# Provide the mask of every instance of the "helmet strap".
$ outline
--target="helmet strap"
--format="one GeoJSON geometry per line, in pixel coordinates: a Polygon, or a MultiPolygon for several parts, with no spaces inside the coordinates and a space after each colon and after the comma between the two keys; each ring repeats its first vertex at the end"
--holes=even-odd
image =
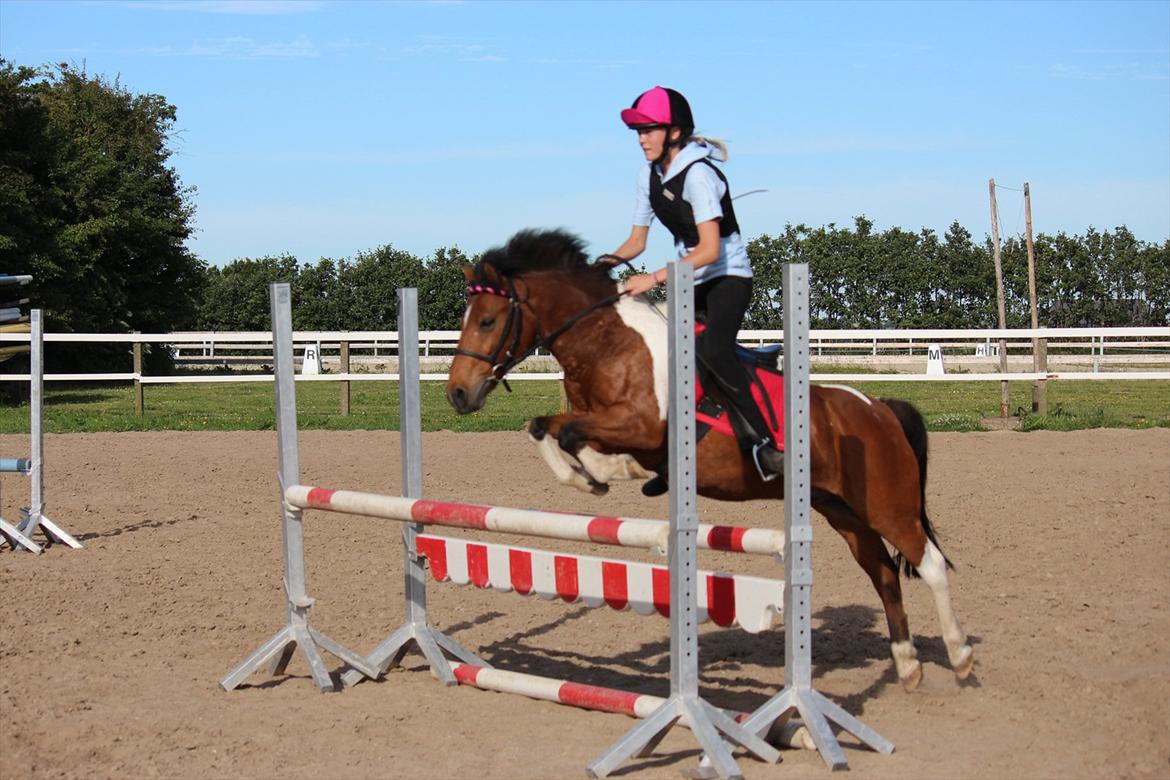
{"type": "Polygon", "coordinates": [[[689,141],[690,136],[685,134],[680,127],[680,135],[678,139],[671,139],[671,131],[678,126],[666,126],[666,137],[663,146],[662,152],[655,162],[660,168],[667,162],[671,149],[676,147],[680,149],[689,141]]]}

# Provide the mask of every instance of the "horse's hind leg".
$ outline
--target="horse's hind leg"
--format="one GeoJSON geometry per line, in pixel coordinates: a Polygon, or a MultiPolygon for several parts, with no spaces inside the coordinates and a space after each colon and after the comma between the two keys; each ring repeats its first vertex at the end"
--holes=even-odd
{"type": "Polygon", "coordinates": [[[922,678],[922,670],[908,625],[908,620],[905,612],[897,566],[879,535],[871,529],[863,525],[853,512],[836,498],[828,502],[817,502],[816,507],[845,540],[858,563],[869,576],[885,610],[891,642],[891,652],[898,677],[905,690],[912,691],[918,686],[922,678]]]}
{"type": "Polygon", "coordinates": [[[921,520],[917,518],[910,522],[888,527],[884,524],[877,524],[876,528],[906,559],[932,591],[949,660],[958,679],[962,680],[970,675],[973,665],[973,651],[954,612],[950,593],[946,559],[934,541],[929,537],[921,520]]]}
{"type": "Polygon", "coordinates": [[[956,677],[960,680],[966,679],[970,674],[974,663],[973,652],[966,635],[955,615],[950,594],[946,561],[942,553],[934,542],[927,538],[921,561],[915,568],[930,588],[934,597],[944,640],[947,648],[948,656],[956,677]]]}

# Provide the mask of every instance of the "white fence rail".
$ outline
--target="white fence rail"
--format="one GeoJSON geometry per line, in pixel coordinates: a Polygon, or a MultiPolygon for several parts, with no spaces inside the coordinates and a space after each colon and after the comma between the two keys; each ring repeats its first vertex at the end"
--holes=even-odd
{"type": "MultiPolygon", "coordinates": [[[[815,364],[866,367],[870,373],[813,373],[813,382],[1019,381],[1092,379],[1105,380],[1139,379],[1170,380],[1170,327],[1138,328],[1088,328],[880,330],[812,330],[809,338],[815,364]],[[927,349],[937,344],[949,368],[960,369],[941,375],[926,375],[927,349]],[[1046,341],[1049,372],[1032,371],[1033,339],[1046,341]],[[1005,342],[1010,371],[999,372],[998,342],[1005,342]]],[[[136,351],[145,343],[171,349],[179,365],[199,369],[197,373],[151,377],[139,371],[104,373],[46,373],[45,381],[86,382],[131,381],[141,384],[251,382],[271,382],[271,332],[193,332],[189,333],[46,333],[44,342],[126,344],[136,351]],[[214,368],[232,365],[255,365],[262,371],[250,373],[215,373],[214,368]]],[[[293,335],[299,351],[310,345],[318,347],[327,366],[336,364],[343,344],[352,364],[396,368],[398,339],[395,331],[297,331],[293,335]]],[[[437,369],[422,376],[424,380],[443,381],[459,335],[458,331],[426,331],[418,334],[423,363],[437,369]]],[[[398,379],[395,371],[337,371],[315,375],[298,374],[297,381],[374,381],[398,379]]],[[[783,343],[782,330],[744,330],[738,335],[742,344],[756,346],[783,343]]],[[[559,371],[519,371],[509,376],[510,381],[561,379],[559,371]]],[[[28,334],[0,333],[0,343],[29,342],[28,334]]],[[[555,359],[538,355],[532,361],[537,367],[556,368],[555,359]]],[[[28,381],[28,374],[0,374],[0,381],[28,381]]]]}

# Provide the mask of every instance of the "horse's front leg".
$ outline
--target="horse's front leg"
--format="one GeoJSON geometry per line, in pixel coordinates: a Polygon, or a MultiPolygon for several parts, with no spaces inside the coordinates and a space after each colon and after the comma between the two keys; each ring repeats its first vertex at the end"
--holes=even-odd
{"type": "Polygon", "coordinates": [[[607,483],[617,480],[643,479],[653,476],[627,452],[654,450],[660,446],[664,435],[664,423],[649,426],[632,419],[621,408],[587,412],[573,412],[533,419],[529,425],[529,433],[547,461],[562,482],[596,493],[605,492],[607,483]],[[583,478],[588,486],[579,483],[583,478]]]}
{"type": "Polygon", "coordinates": [[[618,452],[652,451],[660,448],[665,441],[666,421],[654,418],[648,419],[647,415],[637,414],[626,405],[616,405],[584,412],[574,411],[552,416],[534,418],[529,425],[528,431],[537,441],[548,435],[556,438],[561,448],[571,454],[576,454],[586,443],[592,443],[607,451],[618,452]]]}
{"type": "MultiPolygon", "coordinates": [[[[624,461],[616,462],[611,459],[597,465],[598,469],[608,467],[612,470],[607,476],[607,482],[616,479],[644,479],[652,475],[634,460],[632,453],[650,453],[662,448],[666,435],[666,423],[653,415],[636,414],[628,405],[614,405],[581,414],[562,424],[558,436],[558,442],[562,450],[580,458],[592,469],[588,459],[597,460],[592,448],[611,453],[615,452],[631,454],[624,461]]],[[[594,470],[595,475],[600,476],[600,472],[594,470]]]]}
{"type": "Polygon", "coordinates": [[[562,426],[577,415],[573,412],[567,412],[559,414],[534,418],[528,422],[527,431],[534,440],[541,441],[550,435],[555,441],[558,437],[562,426]]]}
{"type": "MultiPolygon", "coordinates": [[[[603,495],[608,492],[608,472],[613,469],[598,468],[599,463],[590,463],[589,467],[583,461],[594,460],[583,451],[580,456],[568,453],[560,447],[558,437],[563,424],[575,415],[565,414],[561,415],[535,418],[528,425],[529,436],[536,446],[538,451],[557,479],[561,483],[595,495],[603,495]]],[[[601,458],[625,460],[625,456],[604,456],[592,450],[588,450],[601,458]]]]}

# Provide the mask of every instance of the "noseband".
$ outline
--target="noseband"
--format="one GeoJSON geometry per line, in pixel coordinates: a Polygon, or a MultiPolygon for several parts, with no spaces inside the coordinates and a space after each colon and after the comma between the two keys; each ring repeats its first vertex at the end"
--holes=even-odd
{"type": "Polygon", "coordinates": [[[518,274],[503,277],[509,287],[505,290],[484,282],[481,269],[480,281],[467,286],[468,295],[487,294],[500,296],[509,299],[509,308],[506,320],[499,339],[490,354],[483,354],[455,347],[454,354],[468,357],[488,363],[491,367],[490,381],[494,384],[502,383],[507,391],[512,392],[505,375],[542,346],[550,351],[553,342],[582,319],[597,310],[614,304],[621,298],[621,294],[614,294],[591,305],[546,335],[541,335],[539,321],[526,296],[522,299],[517,293],[515,281],[520,278],[518,274]],[[516,354],[523,330],[523,315],[522,304],[527,305],[536,323],[536,336],[532,346],[520,354],[516,354]],[[496,360],[502,350],[504,353],[502,359],[496,360]]]}

